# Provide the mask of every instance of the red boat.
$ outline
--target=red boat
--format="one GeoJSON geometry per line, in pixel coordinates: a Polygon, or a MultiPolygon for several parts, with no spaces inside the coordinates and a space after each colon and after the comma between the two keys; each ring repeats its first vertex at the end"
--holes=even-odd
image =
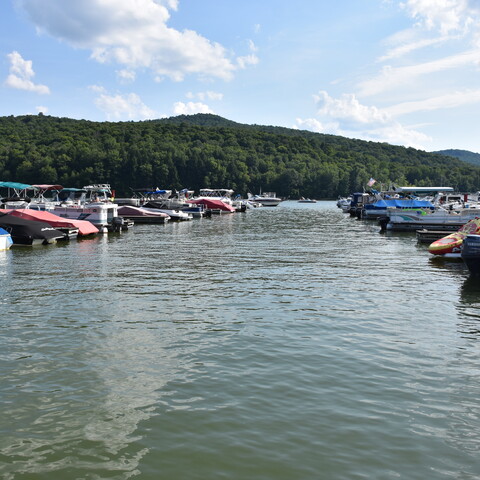
{"type": "Polygon", "coordinates": [[[85,220],[75,220],[61,217],[47,211],[42,211],[27,209],[16,209],[14,210],[9,210],[8,213],[13,216],[26,219],[27,220],[40,221],[44,222],[57,229],[78,229],[78,234],[83,236],[98,233],[99,229],[90,222],[85,220]]]}
{"type": "Polygon", "coordinates": [[[232,206],[227,204],[221,200],[216,199],[199,198],[201,199],[195,199],[187,201],[190,203],[200,205],[204,205],[206,209],[210,210],[214,212],[218,211],[220,212],[235,213],[236,209],[232,206]]]}

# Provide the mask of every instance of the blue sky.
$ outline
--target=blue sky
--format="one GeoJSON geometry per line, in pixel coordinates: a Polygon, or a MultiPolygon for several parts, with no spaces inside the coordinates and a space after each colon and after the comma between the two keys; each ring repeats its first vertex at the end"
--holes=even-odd
{"type": "Polygon", "coordinates": [[[140,120],[196,113],[214,113],[241,123],[283,126],[414,147],[429,151],[456,148],[480,152],[479,116],[480,98],[480,2],[476,0],[298,0],[294,2],[283,0],[3,0],[0,6],[0,116],[43,113],[55,116],[102,121],[140,120]]]}

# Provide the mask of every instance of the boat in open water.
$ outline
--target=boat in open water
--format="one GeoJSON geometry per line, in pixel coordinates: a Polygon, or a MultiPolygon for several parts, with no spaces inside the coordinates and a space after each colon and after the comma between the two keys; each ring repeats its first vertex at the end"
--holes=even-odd
{"type": "Polygon", "coordinates": [[[277,206],[282,202],[281,198],[277,197],[275,192],[267,192],[256,195],[248,194],[248,201],[259,204],[266,207],[273,207],[277,206]]]}

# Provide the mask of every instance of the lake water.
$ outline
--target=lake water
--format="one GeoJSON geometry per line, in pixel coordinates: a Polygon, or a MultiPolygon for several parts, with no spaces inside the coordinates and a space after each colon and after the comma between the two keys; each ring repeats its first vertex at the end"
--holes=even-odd
{"type": "Polygon", "coordinates": [[[462,262],[436,262],[411,234],[379,234],[379,226],[345,216],[332,201],[309,204],[286,202],[276,207],[170,225],[136,226],[128,232],[39,248],[16,248],[0,254],[0,305],[2,332],[0,343],[0,477],[5,480],[46,479],[286,480],[309,479],[479,479],[480,473],[480,284],[470,278],[462,262]]]}

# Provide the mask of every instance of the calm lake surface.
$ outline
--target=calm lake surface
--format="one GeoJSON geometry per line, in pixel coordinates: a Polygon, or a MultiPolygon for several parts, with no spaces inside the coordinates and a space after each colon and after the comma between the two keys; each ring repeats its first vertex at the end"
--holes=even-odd
{"type": "Polygon", "coordinates": [[[1,317],[0,366],[0,479],[164,479],[168,480],[439,479],[479,479],[480,469],[480,284],[470,278],[462,262],[435,262],[413,234],[381,234],[377,225],[345,216],[332,201],[309,204],[286,202],[276,207],[170,225],[136,226],[131,231],[46,247],[16,248],[0,254],[0,307],[1,317]]]}

